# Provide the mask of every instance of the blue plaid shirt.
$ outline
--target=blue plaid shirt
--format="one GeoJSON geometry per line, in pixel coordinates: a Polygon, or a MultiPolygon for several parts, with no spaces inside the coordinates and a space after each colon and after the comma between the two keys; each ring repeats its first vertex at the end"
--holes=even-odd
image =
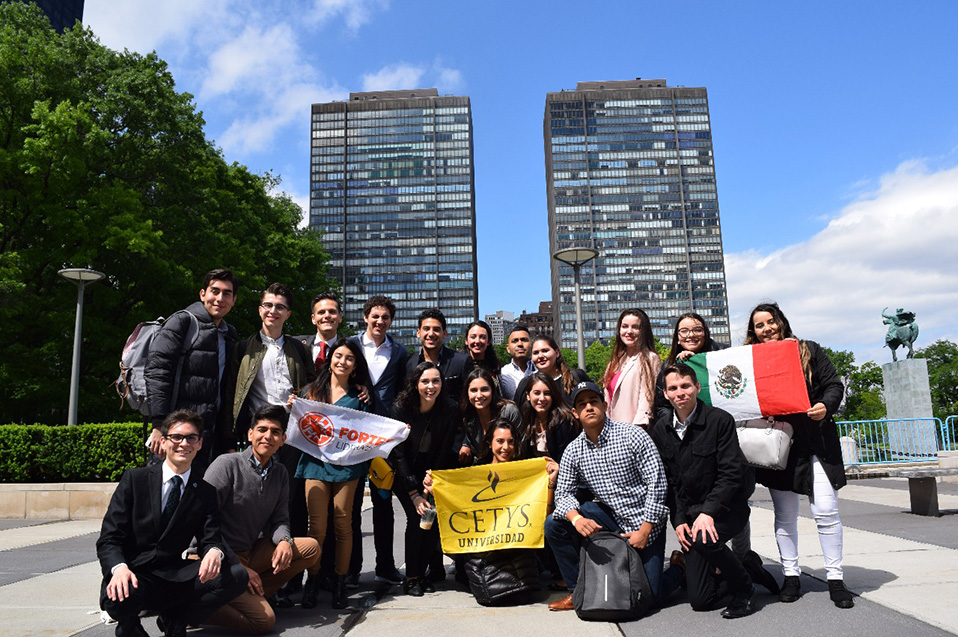
{"type": "Polygon", "coordinates": [[[669,512],[665,502],[667,490],[667,479],[658,451],[648,434],[639,426],[607,420],[594,445],[583,432],[568,445],[562,456],[555,493],[555,519],[564,520],[568,512],[579,507],[580,503],[576,497],[576,489],[580,486],[588,488],[594,495],[595,501],[603,503],[612,509],[616,521],[625,533],[638,530],[643,522],[649,522],[654,526],[648,540],[655,540],[662,531],[669,512]]]}

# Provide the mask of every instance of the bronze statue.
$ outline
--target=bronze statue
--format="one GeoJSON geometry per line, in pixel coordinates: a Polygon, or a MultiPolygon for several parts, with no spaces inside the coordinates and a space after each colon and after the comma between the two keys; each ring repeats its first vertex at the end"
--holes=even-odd
{"type": "Polygon", "coordinates": [[[898,307],[895,314],[886,314],[887,307],[882,311],[883,323],[889,325],[885,340],[886,346],[892,350],[893,361],[898,361],[896,351],[898,347],[908,347],[907,359],[912,359],[914,354],[913,344],[916,340],[920,329],[915,321],[915,313],[906,311],[898,307]]]}

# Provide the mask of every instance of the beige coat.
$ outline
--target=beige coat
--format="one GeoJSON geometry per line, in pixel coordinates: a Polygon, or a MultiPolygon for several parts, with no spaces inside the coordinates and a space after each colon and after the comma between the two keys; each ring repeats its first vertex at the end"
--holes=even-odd
{"type": "Polygon", "coordinates": [[[618,422],[638,424],[648,426],[653,416],[654,383],[662,362],[655,351],[647,353],[652,369],[651,377],[646,377],[638,355],[625,359],[615,386],[615,392],[610,396],[608,387],[605,388],[605,395],[608,406],[607,417],[618,422]]]}

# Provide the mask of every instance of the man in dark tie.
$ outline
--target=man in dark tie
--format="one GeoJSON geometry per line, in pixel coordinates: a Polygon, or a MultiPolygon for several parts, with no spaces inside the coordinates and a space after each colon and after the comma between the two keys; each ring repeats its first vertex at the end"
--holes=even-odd
{"type": "Polygon", "coordinates": [[[215,489],[203,481],[199,470],[193,470],[192,462],[202,447],[203,420],[189,410],[178,410],[169,414],[158,427],[164,458],[163,463],[125,472],[111,499],[96,546],[103,574],[101,590],[101,608],[117,621],[116,636],[147,636],[139,620],[139,613],[144,610],[159,612],[158,625],[167,636],[184,636],[187,624],[198,624],[215,610],[243,591],[248,584],[248,575],[240,564],[223,563],[226,555],[220,533],[215,489]],[[194,536],[198,541],[199,560],[182,559],[194,536]]]}

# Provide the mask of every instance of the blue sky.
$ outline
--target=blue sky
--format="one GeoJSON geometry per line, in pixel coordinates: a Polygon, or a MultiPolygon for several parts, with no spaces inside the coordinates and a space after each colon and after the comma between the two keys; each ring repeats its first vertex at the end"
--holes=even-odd
{"type": "Polygon", "coordinates": [[[480,312],[533,310],[550,295],[542,127],[545,93],[574,88],[577,81],[665,77],[669,84],[708,88],[734,339],[741,336],[749,308],[760,300],[778,299],[798,335],[855,351],[859,359],[886,361],[880,312],[885,305],[916,310],[922,329],[919,346],[938,338],[958,339],[958,256],[958,49],[955,45],[957,3],[827,2],[784,3],[512,2],[390,2],[386,0],[169,0],[165,2],[86,0],[85,21],[108,47],[157,53],[169,63],[180,90],[192,92],[207,121],[207,133],[231,160],[282,175],[284,188],[305,208],[308,201],[308,132],[310,103],[346,98],[349,91],[434,87],[442,94],[470,95],[474,116],[480,312]]]}

